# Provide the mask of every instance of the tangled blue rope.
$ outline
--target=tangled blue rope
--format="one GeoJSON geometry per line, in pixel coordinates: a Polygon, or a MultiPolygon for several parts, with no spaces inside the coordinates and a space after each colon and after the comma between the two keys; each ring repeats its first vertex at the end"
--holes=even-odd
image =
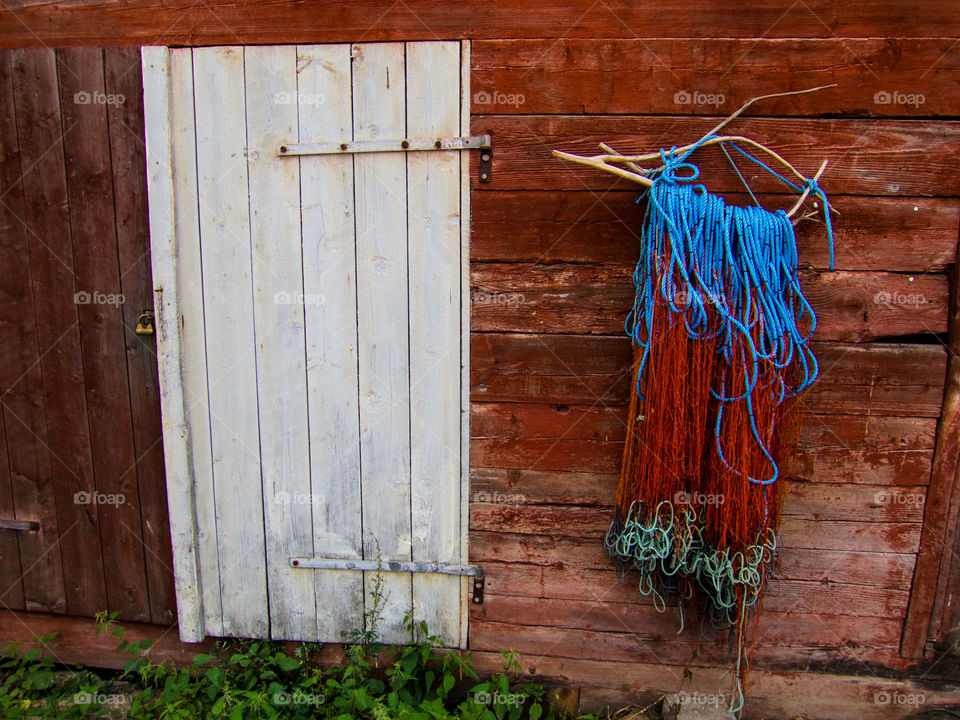
{"type": "MultiPolygon", "coordinates": [[[[683,322],[690,338],[715,341],[721,358],[729,365],[739,364],[744,371],[742,385],[728,388],[723,374],[719,386],[709,390],[719,402],[714,436],[721,461],[736,473],[723,456],[720,440],[725,405],[735,402],[745,402],[753,438],[771,467],[767,476],[747,479],[764,486],[778,480],[780,470],[762,437],[769,435],[769,428],[758,429],[754,413],[756,393],[770,393],[776,406],[807,388],[817,377],[819,367],[808,343],[816,327],[816,316],[802,293],[798,277],[798,255],[793,225],[784,210],[772,212],[756,206],[731,206],[700,184],[692,184],[700,175],[699,167],[688,161],[690,154],[713,136],[707,136],[683,153],[661,149],[662,167],[656,171],[651,188],[643,195],[650,200],[644,222],[641,255],[633,277],[636,290],[635,303],[624,325],[627,333],[642,352],[635,392],[643,399],[643,378],[652,339],[656,334],[654,305],[663,302],[683,322]],[[763,367],[776,369],[771,381],[761,381],[763,367]],[[809,322],[806,333],[800,328],[809,322]]],[[[831,270],[835,261],[828,198],[813,178],[801,186],[793,183],[731,141],[726,143],[798,192],[807,189],[823,201],[829,245],[831,270]]]]}

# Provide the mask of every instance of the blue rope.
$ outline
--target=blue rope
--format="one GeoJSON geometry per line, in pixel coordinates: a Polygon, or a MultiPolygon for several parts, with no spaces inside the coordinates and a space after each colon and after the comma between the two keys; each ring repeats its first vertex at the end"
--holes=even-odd
{"type": "MultiPolygon", "coordinates": [[[[654,308],[657,303],[665,304],[673,316],[681,317],[690,338],[717,341],[718,353],[729,366],[739,365],[744,370],[742,386],[728,387],[722,374],[719,388],[710,388],[711,395],[720,402],[715,425],[715,441],[721,462],[736,473],[724,457],[720,441],[724,410],[729,403],[746,402],[751,434],[770,467],[765,477],[749,477],[749,481],[766,486],[777,481],[780,472],[757,424],[754,410],[758,393],[768,393],[777,405],[805,390],[817,377],[818,365],[808,343],[817,324],[814,312],[802,293],[798,277],[798,253],[792,223],[783,210],[772,212],[756,206],[744,207],[730,206],[700,184],[691,184],[700,177],[700,169],[687,158],[712,136],[706,137],[680,154],[675,147],[660,150],[662,167],[654,171],[652,186],[645,195],[649,201],[643,229],[641,256],[633,276],[637,294],[624,328],[642,352],[635,390],[641,399],[651,339],[656,334],[654,308]],[[775,380],[765,385],[760,379],[763,368],[773,368],[775,380]],[[802,334],[800,326],[809,321],[810,331],[802,334]]],[[[834,264],[833,236],[828,199],[813,178],[800,185],[795,184],[734,143],[726,143],[798,192],[805,188],[823,201],[830,252],[830,269],[834,264]]]]}

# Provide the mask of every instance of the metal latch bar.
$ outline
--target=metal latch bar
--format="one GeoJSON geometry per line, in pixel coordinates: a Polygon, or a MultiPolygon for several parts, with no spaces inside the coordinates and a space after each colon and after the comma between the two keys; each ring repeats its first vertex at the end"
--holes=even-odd
{"type": "Polygon", "coordinates": [[[283,143],[278,148],[278,156],[289,156],[344,154],[380,152],[415,152],[422,151],[481,150],[479,170],[479,178],[481,182],[490,182],[492,166],[492,135],[485,134],[478,136],[456,137],[383,139],[317,142],[313,143],[283,143]]]}
{"type": "Polygon", "coordinates": [[[474,577],[473,602],[478,604],[483,602],[484,573],[480,566],[433,562],[398,561],[329,558],[314,557],[291,557],[290,564],[293,568],[328,570],[342,570],[403,573],[428,573],[474,577]]]}
{"type": "Polygon", "coordinates": [[[34,532],[39,530],[39,522],[37,521],[10,519],[0,519],[0,529],[6,529],[24,532],[34,532]]]}

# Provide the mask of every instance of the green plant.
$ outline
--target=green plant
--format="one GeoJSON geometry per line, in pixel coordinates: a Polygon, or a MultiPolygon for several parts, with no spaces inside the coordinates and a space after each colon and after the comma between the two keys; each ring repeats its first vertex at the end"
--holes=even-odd
{"type": "MultiPolygon", "coordinates": [[[[369,607],[364,616],[364,628],[357,630],[342,663],[326,669],[321,668],[318,644],[300,643],[291,655],[285,646],[276,642],[235,640],[219,641],[211,654],[197,655],[189,667],[151,663],[147,653],[153,641],[127,641],[113,614],[98,614],[98,632],[109,632],[119,640],[119,649],[131,655],[122,672],[107,680],[80,667],[63,679],[56,676],[56,665],[51,653],[9,645],[0,656],[0,710],[9,718],[38,717],[59,719],[119,716],[108,700],[117,680],[129,683],[131,700],[127,717],[143,720],[240,720],[317,718],[335,720],[556,720],[557,714],[545,699],[545,690],[537,684],[513,681],[522,670],[514,652],[503,652],[504,670],[485,679],[478,678],[469,655],[443,649],[441,639],[430,634],[426,622],[416,621],[410,611],[403,620],[415,643],[389,648],[382,646],[377,630],[384,603],[382,575],[379,571],[371,584],[369,607]]],[[[54,636],[39,638],[44,648],[54,636]]]]}

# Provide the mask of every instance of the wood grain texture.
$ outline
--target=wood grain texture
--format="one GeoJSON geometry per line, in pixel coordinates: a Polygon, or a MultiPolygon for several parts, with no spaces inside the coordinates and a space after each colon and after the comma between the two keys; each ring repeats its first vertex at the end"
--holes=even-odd
{"type": "MultiPolygon", "coordinates": [[[[960,152],[960,128],[948,121],[745,118],[728,127],[729,132],[747,136],[775,149],[803,173],[813,174],[825,157],[830,161],[820,183],[828,195],[923,196],[960,196],[960,184],[949,164],[939,159],[960,152]]],[[[656,116],[612,116],[473,115],[472,132],[492,134],[497,157],[491,183],[473,185],[478,190],[584,190],[637,189],[628,181],[550,156],[553,148],[578,154],[597,154],[599,142],[616,142],[616,149],[624,154],[657,152],[662,146],[695,142],[725,117],[683,118],[656,116]]],[[[700,180],[714,193],[741,192],[744,186],[721,151],[708,149],[692,159],[701,169],[700,180]]],[[[764,170],[744,159],[740,171],[755,192],[783,192],[785,186],[764,170]]],[[[475,170],[476,156],[470,159],[475,170]]]]}
{"type": "MultiPolygon", "coordinates": [[[[473,398],[477,401],[529,401],[561,404],[596,403],[622,404],[627,401],[629,388],[630,341],[626,336],[599,336],[503,333],[474,333],[471,365],[473,398]]],[[[860,344],[814,342],[813,347],[820,365],[820,377],[803,399],[805,410],[822,414],[848,414],[856,412],[873,415],[938,417],[942,397],[947,353],[941,345],[872,343],[860,344]]]]}
{"type": "Polygon", "coordinates": [[[573,114],[730,114],[751,97],[836,83],[837,87],[809,94],[765,100],[748,109],[747,114],[772,116],[835,115],[953,116],[956,112],[949,98],[957,87],[960,68],[949,38],[937,37],[913,40],[899,37],[803,39],[693,39],[681,43],[668,39],[610,39],[600,43],[584,38],[567,37],[562,39],[484,40],[474,43],[474,113],[573,114]]]}
{"type": "Polygon", "coordinates": [[[164,424],[164,446],[180,638],[197,642],[207,633],[218,635],[223,632],[210,419],[201,261],[192,51],[143,50],[145,106],[167,107],[147,115],[151,233],[152,243],[151,258],[155,283],[161,286],[156,302],[158,362],[161,374],[161,401],[164,424]],[[152,82],[149,97],[145,91],[148,77],[152,82]],[[151,143],[161,146],[151,153],[151,143]]]}
{"type": "Polygon", "coordinates": [[[138,316],[144,310],[152,309],[154,303],[150,267],[148,215],[144,139],[143,91],[139,51],[135,48],[109,48],[104,50],[105,92],[118,98],[123,95],[124,102],[106,105],[116,226],[120,288],[124,296],[123,318],[127,371],[139,500],[141,539],[143,546],[151,622],[167,625],[175,620],[176,610],[172,573],[172,559],[166,498],[155,338],[136,335],[138,316]]]}
{"type": "Polygon", "coordinates": [[[85,299],[78,302],[78,308],[86,401],[96,492],[93,497],[102,520],[100,530],[103,552],[111,560],[104,563],[108,608],[124,620],[144,621],[150,619],[140,512],[140,502],[129,393],[115,391],[127,385],[123,304],[117,253],[117,234],[106,104],[96,100],[105,96],[103,54],[101,49],[72,49],[58,51],[60,104],[63,121],[82,141],[65,144],[64,151],[75,275],[78,291],[85,299]]]}
{"type": "MultiPolygon", "coordinates": [[[[629,265],[637,263],[645,204],[637,202],[639,193],[616,191],[600,195],[586,191],[555,192],[534,190],[477,192],[474,199],[472,260],[486,262],[591,263],[629,265]]],[[[863,270],[927,272],[944,270],[955,260],[957,232],[960,227],[960,203],[953,199],[836,196],[830,202],[839,213],[834,223],[835,267],[839,270],[863,270]]],[[[795,226],[801,267],[828,268],[829,252],[822,222],[806,220],[795,226]]],[[[757,197],[766,208],[792,207],[795,196],[771,195],[757,197]]],[[[752,200],[741,192],[724,195],[730,204],[749,205],[752,200]]]]}
{"type": "MultiPolygon", "coordinates": [[[[0,390],[3,406],[0,412],[0,497],[0,512],[4,518],[31,520],[42,512],[34,497],[20,497],[29,502],[18,510],[14,501],[16,484],[11,473],[11,463],[19,463],[17,456],[28,452],[27,458],[49,462],[45,448],[39,436],[31,438],[23,432],[16,433],[15,426],[24,427],[37,416],[40,432],[45,430],[44,404],[37,341],[32,279],[29,272],[7,272],[0,275],[0,345],[7,350],[0,357],[0,390]],[[18,444],[12,448],[8,446],[6,423],[14,424],[14,439],[20,436],[18,444]],[[20,412],[33,410],[23,423],[19,420],[12,405],[25,403],[20,412]],[[26,368],[33,368],[32,372],[23,373],[26,368]]],[[[0,199],[0,235],[5,239],[0,245],[0,261],[3,267],[14,267],[18,260],[29,257],[27,229],[24,223],[24,199],[21,181],[22,173],[13,94],[11,53],[3,51],[0,55],[0,199]]],[[[0,533],[0,606],[12,609],[24,609],[24,592],[20,550],[20,533],[8,530],[0,533]]],[[[52,517],[54,524],[43,529],[44,535],[56,534],[56,516],[51,497],[48,492],[49,508],[46,518],[52,517]]],[[[26,544],[36,539],[25,536],[26,544]]]]}
{"type": "MultiPolygon", "coordinates": [[[[107,606],[98,507],[89,501],[95,491],[86,398],[76,293],[82,289],[76,285],[63,150],[64,138],[74,141],[73,126],[62,126],[55,54],[46,50],[13,51],[12,61],[21,165],[26,169],[23,178],[25,224],[28,228],[29,255],[34,297],[44,301],[35,302],[37,337],[46,414],[46,429],[36,415],[25,418],[28,435],[40,438],[49,453],[49,462],[40,458],[19,470],[13,466],[15,484],[20,472],[25,498],[15,502],[26,509],[35,496],[34,506],[46,509],[36,547],[21,546],[21,561],[28,570],[24,578],[26,608],[91,615],[107,606]],[[55,499],[56,521],[48,501],[51,492],[55,499]]],[[[8,434],[18,425],[7,425],[8,434]]]]}
{"type": "MultiPolygon", "coordinates": [[[[877,676],[870,668],[861,676],[844,675],[841,670],[830,671],[825,664],[817,663],[825,670],[813,673],[807,665],[779,671],[753,667],[745,691],[747,698],[744,715],[745,720],[758,720],[796,716],[797,698],[803,698],[804,716],[816,720],[854,720],[867,717],[879,720],[897,720],[903,717],[903,706],[876,703],[878,695],[885,693],[922,694],[930,705],[957,703],[958,693],[953,683],[940,681],[927,685],[915,680],[902,680],[877,676]]],[[[553,658],[535,653],[519,655],[522,672],[540,682],[549,681],[581,686],[581,710],[594,711],[609,707],[614,710],[638,702],[642,705],[681,690],[713,695],[726,686],[722,668],[692,668],[686,673],[682,667],[659,663],[625,663],[577,658],[553,658]]],[[[502,668],[502,656],[497,652],[476,652],[473,658],[479,672],[495,672],[502,668]]]]}
{"type": "MultiPolygon", "coordinates": [[[[783,548],[777,559],[776,576],[782,579],[807,580],[900,589],[906,587],[912,576],[916,556],[906,553],[861,552],[849,550],[825,550],[790,546],[783,548]]],[[[534,535],[494,530],[474,530],[471,539],[471,560],[478,563],[497,562],[513,562],[556,567],[569,566],[613,571],[615,564],[596,537],[572,537],[564,534],[534,535]]]]}
{"type": "MultiPolygon", "coordinates": [[[[580,600],[602,603],[620,602],[653,607],[652,599],[641,595],[636,586],[640,576],[630,573],[622,585],[614,571],[571,567],[548,567],[515,563],[487,563],[485,567],[486,591],[493,595],[580,600]]],[[[906,607],[908,594],[906,590],[810,581],[773,579],[768,585],[764,600],[764,611],[833,614],[842,614],[851,617],[878,617],[902,620],[906,607]]]]}
{"type": "MultiPolygon", "coordinates": [[[[499,263],[493,264],[473,263],[471,277],[473,318],[472,326],[475,331],[492,332],[614,334],[621,329],[634,300],[633,268],[628,266],[584,266],[499,263]]],[[[805,295],[817,316],[817,339],[853,342],[924,333],[945,332],[948,291],[945,275],[937,274],[911,276],[898,273],[839,272],[815,273],[801,271],[800,280],[805,295]]]]}
{"type": "MultiPolygon", "coordinates": [[[[155,308],[158,351],[158,369],[168,501],[179,636],[185,642],[200,642],[207,631],[203,618],[209,611],[203,593],[194,486],[192,479],[191,437],[187,402],[190,377],[183,374],[183,320],[180,290],[178,232],[181,228],[176,211],[177,187],[174,181],[174,170],[176,166],[175,115],[171,106],[176,93],[173,88],[183,86],[178,80],[183,74],[183,67],[177,68],[172,63],[172,55],[166,47],[143,48],[141,56],[145,106],[158,110],[145,116],[145,140],[152,271],[156,297],[155,308]]],[[[196,161],[191,164],[191,171],[196,178],[196,161]]],[[[189,263],[192,253],[184,252],[184,259],[189,263]]]]}
{"type": "Polygon", "coordinates": [[[219,546],[220,590],[224,634],[264,638],[269,636],[269,626],[257,390],[256,340],[254,323],[248,173],[246,158],[247,134],[245,117],[244,54],[240,48],[205,48],[192,51],[196,126],[197,167],[206,350],[217,537],[219,546]],[[226,552],[230,548],[242,548],[243,552],[226,552]]]}
{"type": "Polygon", "coordinates": [[[249,0],[238,2],[216,0],[201,8],[183,0],[171,3],[126,1],[97,7],[74,0],[59,4],[56,12],[45,12],[46,7],[23,3],[8,7],[0,17],[0,33],[4,46],[135,44],[203,45],[404,40],[433,40],[439,38],[512,38],[617,37],[621,38],[758,37],[960,37],[957,19],[950,6],[931,0],[920,0],[908,8],[888,0],[852,5],[835,0],[812,0],[801,7],[774,5],[754,0],[739,5],[736,12],[708,0],[671,4],[667,8],[616,0],[597,5],[585,0],[565,0],[547,6],[533,0],[498,0],[480,5],[462,0],[439,4],[425,0],[413,0],[401,6],[382,0],[362,0],[348,4],[326,1],[308,5],[286,0],[265,5],[249,0]]]}
{"type": "MultiPolygon", "coordinates": [[[[461,449],[461,369],[460,364],[461,318],[461,239],[460,192],[461,152],[425,153],[410,153],[407,159],[407,232],[409,272],[410,386],[410,488],[413,561],[459,563],[461,555],[460,509],[461,449]]],[[[412,137],[457,136],[460,128],[460,46],[459,42],[406,44],[407,135],[412,137]]],[[[461,578],[454,576],[418,574],[412,575],[414,620],[426,622],[431,631],[456,646],[465,643],[466,635],[461,633],[461,578]]]]}
{"type": "Polygon", "coordinates": [[[317,608],[313,577],[290,567],[290,558],[309,556],[314,553],[308,419],[302,249],[301,239],[299,163],[278,156],[275,148],[297,136],[299,102],[277,102],[286,98],[298,98],[297,57],[295,46],[246,47],[244,54],[247,168],[249,189],[254,331],[256,339],[256,372],[262,490],[271,637],[275,639],[317,640],[317,608]]]}
{"type": "MultiPolygon", "coordinates": [[[[304,306],[310,439],[310,465],[311,491],[318,500],[313,505],[314,552],[321,557],[362,558],[361,481],[358,404],[356,247],[353,158],[348,156],[300,157],[301,224],[304,296],[313,300],[304,306]]],[[[298,47],[298,93],[314,102],[299,105],[299,138],[302,143],[333,137],[353,138],[352,105],[336,100],[352,96],[350,47],[346,45],[316,45],[298,47]]],[[[315,570],[314,575],[316,591],[318,635],[321,640],[349,641],[351,629],[363,626],[363,573],[315,570]]]]}
{"type": "MultiPolygon", "coordinates": [[[[408,244],[406,214],[406,160],[401,153],[361,154],[354,158],[357,247],[358,336],[362,513],[365,559],[410,560],[412,547],[410,464],[410,405],[408,244]]],[[[354,45],[353,56],[353,138],[400,137],[406,129],[405,56],[403,43],[354,45]]],[[[388,596],[382,617],[383,639],[389,643],[410,642],[411,634],[402,627],[402,619],[412,605],[412,577],[407,574],[385,574],[383,592],[388,596]]],[[[373,572],[365,574],[366,608],[372,607],[373,572]]]]}
{"type": "Polygon", "coordinates": [[[943,606],[956,601],[946,597],[949,586],[956,582],[951,576],[955,562],[952,551],[957,530],[958,500],[957,482],[960,477],[960,365],[960,270],[954,265],[952,276],[952,304],[949,317],[948,348],[949,356],[942,411],[937,428],[937,439],[929,485],[929,492],[923,520],[923,532],[913,581],[910,604],[901,645],[901,653],[906,657],[917,658],[925,653],[927,640],[940,641],[944,630],[953,632],[953,628],[940,628],[943,606]],[[935,607],[940,612],[934,617],[935,607]]]}

